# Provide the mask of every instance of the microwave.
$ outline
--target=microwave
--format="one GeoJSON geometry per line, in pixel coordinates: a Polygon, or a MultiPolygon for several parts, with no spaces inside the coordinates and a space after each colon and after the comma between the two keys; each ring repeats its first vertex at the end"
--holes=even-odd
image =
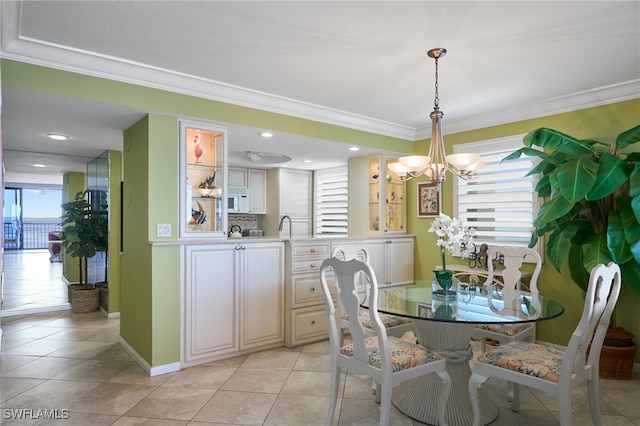
{"type": "Polygon", "coordinates": [[[227,213],[249,213],[249,198],[248,191],[244,189],[231,189],[230,187],[227,197],[227,213]]]}

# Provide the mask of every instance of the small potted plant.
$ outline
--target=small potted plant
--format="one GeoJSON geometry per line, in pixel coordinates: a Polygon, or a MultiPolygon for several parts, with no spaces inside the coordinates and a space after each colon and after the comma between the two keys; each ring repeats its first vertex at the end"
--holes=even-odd
{"type": "Polygon", "coordinates": [[[437,244],[440,248],[440,252],[442,263],[442,269],[434,271],[435,277],[433,291],[433,297],[437,298],[450,299],[456,297],[456,290],[454,284],[453,271],[446,268],[446,252],[452,254],[455,246],[458,245],[460,249],[460,254],[462,258],[467,258],[474,250],[474,243],[475,229],[468,226],[465,222],[455,218],[451,218],[445,214],[442,213],[434,219],[431,226],[427,231],[434,233],[438,236],[437,244]]]}
{"type": "Polygon", "coordinates": [[[107,250],[108,242],[108,219],[106,210],[93,210],[87,199],[88,190],[77,193],[73,201],[62,204],[63,213],[62,220],[63,229],[60,236],[65,253],[79,260],[79,285],[70,285],[70,300],[74,312],[88,312],[97,310],[99,305],[99,289],[93,284],[87,284],[87,259],[92,257],[98,252],[107,250]]]}

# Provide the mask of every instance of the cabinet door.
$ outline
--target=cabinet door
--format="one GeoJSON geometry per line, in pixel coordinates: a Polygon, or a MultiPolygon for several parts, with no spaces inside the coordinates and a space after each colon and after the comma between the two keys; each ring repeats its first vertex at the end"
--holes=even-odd
{"type": "Polygon", "coordinates": [[[247,171],[246,169],[238,168],[234,168],[228,167],[228,186],[231,187],[247,189],[248,188],[247,171]]]}
{"type": "Polygon", "coordinates": [[[414,242],[412,238],[396,238],[390,240],[390,243],[386,244],[387,252],[387,281],[395,285],[402,284],[407,284],[413,282],[414,276],[413,272],[414,262],[414,242]]]}
{"type": "Polygon", "coordinates": [[[369,262],[376,276],[376,279],[379,285],[387,284],[386,247],[386,240],[367,240],[364,245],[364,246],[368,253],[369,257],[369,262]]]}
{"type": "Polygon", "coordinates": [[[185,276],[183,320],[183,360],[188,364],[215,355],[239,350],[239,345],[237,337],[237,305],[238,289],[235,283],[235,264],[236,252],[233,245],[224,245],[212,246],[200,245],[186,247],[185,264],[185,276]]]}
{"type": "Polygon", "coordinates": [[[184,238],[225,238],[226,224],[226,208],[220,196],[225,185],[224,174],[226,151],[225,144],[226,132],[225,128],[205,123],[192,122],[180,120],[180,192],[179,237],[184,238]]]}
{"type": "Polygon", "coordinates": [[[256,170],[248,169],[249,197],[250,202],[249,213],[256,214],[266,214],[266,170],[256,170]]]}
{"type": "Polygon", "coordinates": [[[311,172],[295,170],[281,170],[280,181],[281,204],[280,211],[281,215],[288,215],[292,217],[296,217],[311,218],[311,172]]]}
{"type": "Polygon", "coordinates": [[[261,244],[243,244],[241,265],[242,289],[242,318],[241,333],[242,349],[254,347],[271,343],[284,342],[284,243],[263,243],[261,244]]]}

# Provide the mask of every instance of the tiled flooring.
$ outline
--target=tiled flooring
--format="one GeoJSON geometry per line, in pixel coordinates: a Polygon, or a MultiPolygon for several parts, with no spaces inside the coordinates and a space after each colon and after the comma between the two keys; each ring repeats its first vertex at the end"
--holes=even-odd
{"type": "Polygon", "coordinates": [[[3,299],[2,308],[3,316],[12,315],[20,310],[31,309],[39,309],[56,307],[68,309],[67,287],[62,278],[62,263],[58,262],[50,263],[48,250],[4,250],[4,274],[5,282],[3,290],[3,299]]]}
{"type": "MultiPolygon", "coordinates": [[[[159,426],[188,425],[322,425],[328,407],[329,385],[329,359],[327,341],[294,349],[281,348],[193,367],[175,373],[149,378],[118,344],[119,319],[104,319],[100,312],[77,314],[67,311],[53,312],[2,318],[3,339],[0,365],[0,423],[4,425],[145,425],[159,426]],[[12,419],[10,409],[32,409],[30,417],[37,417],[38,410],[57,409],[59,417],[69,416],[64,420],[12,419]]],[[[490,380],[484,387],[500,408],[499,416],[492,426],[525,425],[529,426],[558,425],[556,400],[540,393],[523,390],[520,413],[511,412],[506,399],[506,383],[490,380]]],[[[603,426],[640,425],[640,375],[633,380],[601,380],[601,405],[603,426]]],[[[343,378],[339,403],[339,425],[377,425],[379,410],[372,393],[370,379],[349,372],[343,378]]],[[[573,396],[574,425],[592,425],[585,392],[580,391],[573,396]]],[[[392,425],[420,425],[392,408],[392,425]]]]}

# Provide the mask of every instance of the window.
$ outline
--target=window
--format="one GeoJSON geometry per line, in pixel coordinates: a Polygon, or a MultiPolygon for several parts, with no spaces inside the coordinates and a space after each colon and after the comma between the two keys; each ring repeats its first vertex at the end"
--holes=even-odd
{"type": "MultiPolygon", "coordinates": [[[[519,246],[528,246],[533,229],[533,222],[538,212],[538,197],[534,189],[537,182],[537,176],[525,176],[537,163],[535,158],[523,156],[515,160],[501,162],[502,159],[523,146],[522,140],[524,135],[517,135],[508,137],[454,146],[454,152],[477,152],[486,164],[470,182],[456,177],[454,184],[454,206],[455,216],[468,222],[470,226],[476,228],[476,244],[519,246]]],[[[540,247],[535,247],[540,252],[540,247]]]]}
{"type": "Polygon", "coordinates": [[[348,168],[346,166],[335,168],[315,171],[316,229],[316,235],[348,235],[348,168]]]}

